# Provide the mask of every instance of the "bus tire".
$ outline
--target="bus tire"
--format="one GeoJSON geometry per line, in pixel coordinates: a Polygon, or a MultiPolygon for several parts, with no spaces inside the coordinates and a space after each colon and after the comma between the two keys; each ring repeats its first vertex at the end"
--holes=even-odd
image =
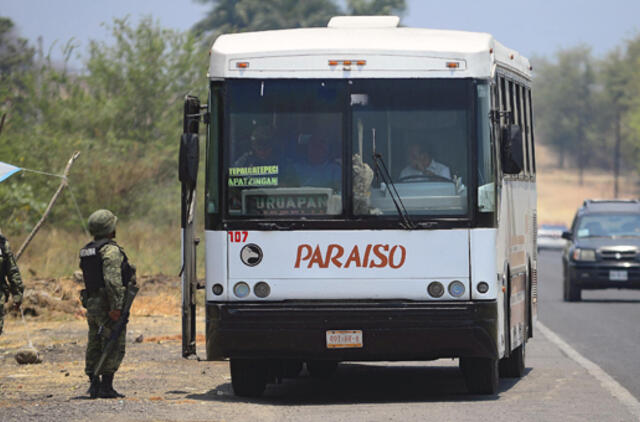
{"type": "Polygon", "coordinates": [[[303,368],[303,361],[293,360],[284,360],[282,363],[282,378],[295,378],[299,376],[303,368]]]}
{"type": "Polygon", "coordinates": [[[332,376],[337,370],[338,362],[330,360],[315,360],[306,362],[306,367],[311,377],[316,378],[328,378],[332,376]]]}
{"type": "Polygon", "coordinates": [[[230,359],[230,368],[232,385],[235,396],[246,397],[260,397],[263,393],[266,387],[268,374],[268,370],[266,362],[260,360],[244,359],[230,359]]]}
{"type": "Polygon", "coordinates": [[[488,358],[460,358],[460,367],[463,373],[469,393],[474,394],[486,394],[493,395],[497,393],[499,377],[498,359],[488,358]]]}
{"type": "Polygon", "coordinates": [[[500,359],[499,366],[499,373],[501,377],[510,378],[520,378],[524,375],[525,369],[526,347],[526,342],[523,341],[523,343],[511,352],[510,356],[506,358],[500,359]]]}

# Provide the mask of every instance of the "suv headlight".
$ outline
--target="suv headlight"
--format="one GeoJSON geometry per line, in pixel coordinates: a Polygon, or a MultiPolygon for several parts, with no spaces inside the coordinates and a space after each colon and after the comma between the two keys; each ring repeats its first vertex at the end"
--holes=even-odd
{"type": "Polygon", "coordinates": [[[572,257],[574,261],[595,261],[596,257],[595,250],[591,249],[586,249],[576,248],[573,252],[572,257]]]}

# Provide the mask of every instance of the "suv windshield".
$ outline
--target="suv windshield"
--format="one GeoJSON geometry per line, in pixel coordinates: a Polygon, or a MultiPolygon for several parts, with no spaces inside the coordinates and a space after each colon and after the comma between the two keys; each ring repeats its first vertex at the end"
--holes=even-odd
{"type": "Polygon", "coordinates": [[[577,238],[598,237],[640,237],[640,215],[632,214],[592,214],[584,215],[579,221],[577,229],[577,238]]]}

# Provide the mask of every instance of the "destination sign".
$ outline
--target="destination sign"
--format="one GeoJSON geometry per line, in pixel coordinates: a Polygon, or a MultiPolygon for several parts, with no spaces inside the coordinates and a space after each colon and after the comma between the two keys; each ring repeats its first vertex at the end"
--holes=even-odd
{"type": "Polygon", "coordinates": [[[245,196],[244,201],[245,215],[267,215],[278,216],[295,215],[322,215],[327,213],[329,195],[325,193],[285,193],[281,194],[253,194],[245,196]]]}

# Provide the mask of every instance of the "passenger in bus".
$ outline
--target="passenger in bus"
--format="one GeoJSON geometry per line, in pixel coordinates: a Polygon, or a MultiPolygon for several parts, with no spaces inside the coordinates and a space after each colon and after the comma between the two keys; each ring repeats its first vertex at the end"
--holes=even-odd
{"type": "Polygon", "coordinates": [[[427,144],[422,142],[415,142],[410,144],[407,151],[408,155],[408,165],[400,172],[400,180],[407,179],[423,175],[428,176],[433,175],[446,178],[447,179],[451,179],[451,173],[449,167],[434,160],[427,144]]]}
{"type": "Polygon", "coordinates": [[[274,145],[274,132],[269,126],[258,126],[253,131],[250,140],[250,145],[251,149],[240,156],[234,163],[234,167],[249,167],[267,165],[276,165],[278,160],[275,158],[274,145]]]}
{"type": "Polygon", "coordinates": [[[326,134],[313,134],[307,142],[306,154],[305,161],[294,164],[294,169],[300,186],[321,187],[330,187],[336,191],[340,191],[342,169],[339,163],[331,158],[331,146],[330,137],[326,134]]]}

